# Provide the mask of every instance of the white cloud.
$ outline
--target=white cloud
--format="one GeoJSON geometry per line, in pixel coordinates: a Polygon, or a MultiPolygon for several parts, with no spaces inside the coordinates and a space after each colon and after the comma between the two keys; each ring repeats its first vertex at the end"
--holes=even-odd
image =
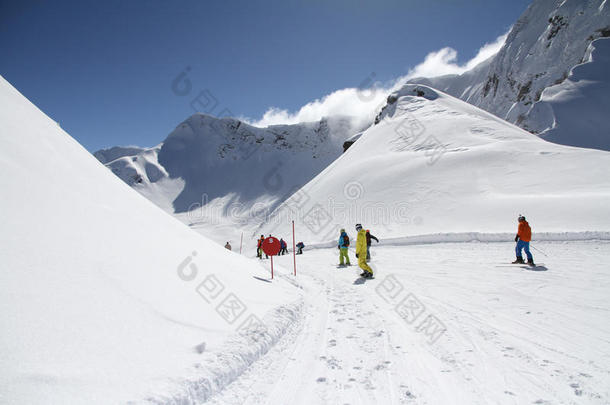
{"type": "Polygon", "coordinates": [[[457,51],[449,47],[444,48],[428,54],[423,62],[410,69],[406,75],[384,85],[378,82],[373,84],[374,73],[362,83],[372,83],[358,88],[349,88],[338,90],[323,97],[307,103],[295,112],[275,107],[269,108],[259,120],[242,119],[256,126],[262,127],[279,124],[294,124],[300,122],[317,121],[324,117],[335,115],[345,115],[355,117],[355,126],[372,120],[385,101],[387,94],[395,90],[407,80],[416,77],[431,77],[449,74],[459,74],[471,69],[498,52],[504,43],[508,33],[500,36],[493,42],[484,44],[473,58],[460,66],[457,62],[457,51]]]}

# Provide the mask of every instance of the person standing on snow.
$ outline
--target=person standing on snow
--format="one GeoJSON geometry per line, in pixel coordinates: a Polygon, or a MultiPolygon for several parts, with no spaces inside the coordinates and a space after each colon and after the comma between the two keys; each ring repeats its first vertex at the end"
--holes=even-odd
{"type": "Polygon", "coordinates": [[[263,248],[262,250],[264,239],[264,235],[260,235],[262,236],[258,239],[257,256],[258,258],[262,260],[263,248]]]}
{"type": "Polygon", "coordinates": [[[300,242],[296,244],[297,251],[296,254],[298,255],[303,254],[303,250],[305,246],[306,245],[302,242],[300,242]]]}
{"type": "Polygon", "coordinates": [[[531,229],[525,217],[520,215],[518,219],[519,222],[517,235],[515,237],[515,242],[517,242],[516,249],[516,260],[511,263],[515,264],[524,263],[522,253],[524,249],[527,256],[527,264],[534,266],[533,256],[530,251],[529,246],[531,239],[531,229]]]}
{"type": "Polygon", "coordinates": [[[339,266],[351,266],[350,260],[348,254],[349,241],[349,237],[345,231],[345,229],[340,229],[340,236],[338,242],[338,248],[340,251],[340,262],[339,266]],[[345,258],[345,263],[344,261],[345,258]]]}
{"type": "Polygon", "coordinates": [[[374,235],[370,234],[370,230],[366,230],[366,234],[367,250],[366,260],[369,261],[371,258],[370,253],[370,249],[372,241],[370,240],[374,239],[378,244],[379,242],[379,241],[374,235]]]}
{"type": "Polygon", "coordinates": [[[359,267],[364,271],[361,273],[361,277],[369,278],[373,278],[373,271],[371,267],[367,264],[366,259],[367,253],[366,232],[363,228],[361,224],[357,224],[356,229],[358,233],[357,235],[356,250],[356,256],[358,259],[358,263],[359,267]]]}
{"type": "Polygon", "coordinates": [[[224,247],[230,251],[232,250],[232,248],[229,242],[227,241],[226,245],[224,247]]]}
{"type": "Polygon", "coordinates": [[[279,255],[283,255],[287,253],[287,245],[285,241],[284,241],[282,237],[280,240],[280,250],[279,255]]]}

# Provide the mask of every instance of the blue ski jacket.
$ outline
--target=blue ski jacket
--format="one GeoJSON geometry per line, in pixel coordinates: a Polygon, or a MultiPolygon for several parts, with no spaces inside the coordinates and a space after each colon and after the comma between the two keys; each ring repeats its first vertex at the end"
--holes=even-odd
{"type": "Polygon", "coordinates": [[[341,233],[338,243],[338,246],[341,248],[346,248],[350,245],[349,244],[346,232],[342,232],[344,233],[341,233]]]}

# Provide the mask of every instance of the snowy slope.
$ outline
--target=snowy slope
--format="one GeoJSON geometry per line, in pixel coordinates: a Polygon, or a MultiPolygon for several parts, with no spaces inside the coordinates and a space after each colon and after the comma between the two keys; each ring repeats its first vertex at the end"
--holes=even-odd
{"type": "MultiPolygon", "coordinates": [[[[589,60],[593,40],[610,35],[610,8],[605,0],[582,1],[572,0],[535,0],[522,15],[512,28],[503,47],[495,56],[462,75],[453,75],[430,78],[417,78],[409,81],[431,86],[468,102],[535,133],[546,131],[544,136],[548,139],[565,144],[609,150],[608,124],[584,126],[577,132],[572,131],[569,122],[575,122],[580,119],[583,108],[572,110],[547,102],[544,107],[545,113],[540,113],[541,107],[534,105],[540,100],[545,89],[567,81],[571,71],[576,66],[589,60]],[[570,130],[560,128],[565,122],[570,130]]],[[[595,71],[602,73],[595,76],[596,83],[589,83],[590,91],[583,97],[594,96],[594,100],[588,102],[587,117],[593,117],[597,122],[605,113],[609,95],[604,90],[610,80],[608,63],[603,57],[596,61],[595,71]]],[[[583,99],[582,95],[575,95],[576,100],[583,99]]]]}
{"type": "Polygon", "coordinates": [[[385,239],[413,235],[470,232],[497,233],[514,231],[516,216],[521,213],[528,216],[535,232],[610,231],[610,152],[568,147],[547,142],[465,102],[425,86],[405,85],[402,89],[389,96],[388,103],[378,117],[378,124],[370,128],[336,161],[278,208],[261,230],[267,233],[277,228],[284,229],[293,218],[297,221],[300,237],[307,243],[335,240],[339,228],[346,227],[351,233],[355,223],[362,223],[378,236],[385,239]]]}
{"type": "Polygon", "coordinates": [[[4,80],[0,78],[0,190],[0,306],[0,402],[36,404],[114,403],[152,399],[164,401],[192,399],[203,400],[230,382],[253,361],[265,352],[298,313],[299,295],[290,284],[279,280],[269,283],[252,277],[268,278],[268,269],[251,260],[230,252],[192,231],[128,187],[4,80]],[[242,323],[253,315],[264,321],[265,329],[253,329],[242,323]],[[227,310],[226,303],[241,303],[233,313],[227,310]]]}

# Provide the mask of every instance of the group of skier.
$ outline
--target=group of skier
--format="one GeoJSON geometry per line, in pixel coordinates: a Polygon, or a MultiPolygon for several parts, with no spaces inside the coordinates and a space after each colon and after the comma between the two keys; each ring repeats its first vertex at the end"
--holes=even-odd
{"type": "MultiPolygon", "coordinates": [[[[361,224],[356,224],[355,228],[357,233],[356,248],[355,254],[358,261],[358,266],[363,270],[360,276],[366,278],[373,278],[373,270],[368,263],[371,259],[370,250],[371,250],[372,239],[379,243],[379,239],[363,228],[361,224]]],[[[516,254],[516,260],[511,263],[516,264],[525,264],[522,253],[524,250],[527,258],[527,265],[535,266],[533,258],[529,248],[532,235],[531,227],[524,216],[519,215],[518,220],[519,224],[517,233],[515,237],[516,246],[515,250],[516,254]]],[[[348,250],[350,243],[350,239],[346,231],[342,227],[337,245],[339,252],[339,267],[351,266],[348,250]]],[[[257,257],[262,259],[263,253],[267,259],[269,257],[264,252],[262,248],[265,238],[263,234],[258,240],[257,257]]],[[[280,237],[280,250],[279,255],[288,254],[287,243],[280,237]]],[[[302,241],[295,245],[297,249],[296,254],[302,254],[305,246],[302,241]]],[[[226,249],[232,249],[227,241],[226,249]]]]}
{"type": "MultiPolygon", "coordinates": [[[[361,224],[356,224],[357,237],[356,246],[356,258],[358,258],[358,265],[363,271],[360,276],[366,278],[373,278],[373,271],[367,262],[371,259],[370,252],[371,244],[372,240],[379,242],[378,238],[371,234],[369,230],[364,230],[361,224]]],[[[519,215],[518,220],[518,230],[515,237],[516,247],[516,260],[511,263],[516,264],[525,264],[522,253],[524,250],[527,257],[527,263],[531,266],[535,266],[534,260],[529,248],[532,234],[531,227],[524,216],[519,215]]],[[[350,245],[350,241],[345,229],[341,229],[337,247],[339,250],[339,267],[351,266],[348,251],[350,245]]]]}
{"type": "MultiPolygon", "coordinates": [[[[268,258],[268,255],[264,253],[263,249],[263,244],[265,239],[264,235],[261,235],[259,239],[257,241],[257,258],[262,259],[263,254],[265,254],[265,258],[269,259],[268,258]]],[[[280,238],[280,250],[278,254],[279,255],[283,255],[288,253],[287,245],[286,241],[283,240],[283,238],[280,238]]],[[[271,235],[267,236],[271,238],[271,235]]]]}
{"type": "MultiPolygon", "coordinates": [[[[371,260],[370,251],[371,244],[373,239],[378,243],[379,242],[378,238],[371,234],[369,230],[364,230],[361,224],[356,224],[357,237],[356,244],[356,257],[358,260],[358,265],[363,271],[360,275],[365,278],[373,278],[373,269],[368,265],[367,261],[371,260]]],[[[339,267],[351,266],[348,250],[350,243],[349,237],[344,229],[341,229],[338,244],[338,248],[340,252],[339,261],[339,267]]]]}

